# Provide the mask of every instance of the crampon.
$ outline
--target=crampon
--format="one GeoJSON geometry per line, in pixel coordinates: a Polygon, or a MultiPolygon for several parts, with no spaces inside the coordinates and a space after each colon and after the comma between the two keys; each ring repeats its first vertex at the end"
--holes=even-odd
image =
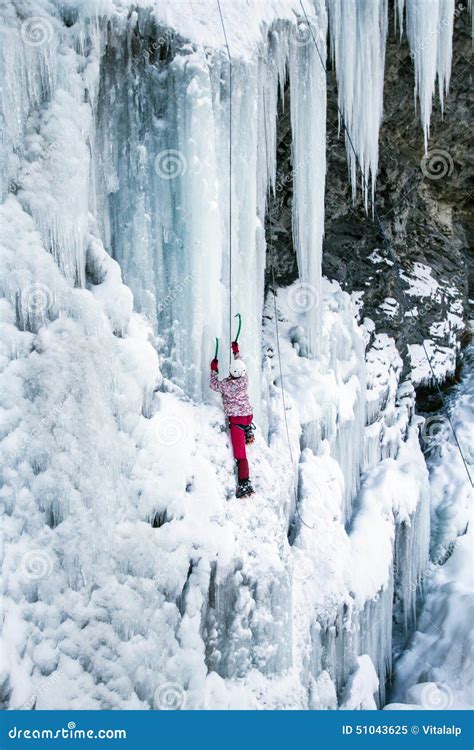
{"type": "Polygon", "coordinates": [[[236,491],[236,498],[242,498],[254,494],[253,488],[249,480],[242,480],[238,485],[236,491]]]}

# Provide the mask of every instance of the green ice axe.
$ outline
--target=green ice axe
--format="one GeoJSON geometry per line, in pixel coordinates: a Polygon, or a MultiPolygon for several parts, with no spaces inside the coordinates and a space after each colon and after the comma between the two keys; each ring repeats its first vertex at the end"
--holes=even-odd
{"type": "Polygon", "coordinates": [[[219,340],[216,336],[215,354],[214,359],[217,359],[218,357],[219,340]]]}
{"type": "Polygon", "coordinates": [[[239,319],[238,328],[236,336],[234,340],[236,342],[238,342],[238,339],[240,334],[242,323],[241,313],[237,313],[234,317],[238,317],[239,319]]]}

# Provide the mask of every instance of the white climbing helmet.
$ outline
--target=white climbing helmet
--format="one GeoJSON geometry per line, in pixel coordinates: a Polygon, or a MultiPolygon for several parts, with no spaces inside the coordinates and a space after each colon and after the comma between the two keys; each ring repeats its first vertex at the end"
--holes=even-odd
{"type": "Polygon", "coordinates": [[[246,367],[244,362],[240,359],[236,359],[232,361],[229,369],[231,376],[235,378],[239,378],[246,374],[246,367]]]}

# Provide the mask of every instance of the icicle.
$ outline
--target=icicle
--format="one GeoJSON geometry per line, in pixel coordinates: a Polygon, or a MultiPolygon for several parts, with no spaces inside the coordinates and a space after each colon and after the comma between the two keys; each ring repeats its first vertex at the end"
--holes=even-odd
{"type": "Polygon", "coordinates": [[[326,15],[323,3],[318,3],[318,24],[313,26],[313,33],[319,52],[315,48],[312,38],[309,34],[306,44],[290,43],[290,62],[291,118],[293,139],[292,150],[292,162],[294,191],[293,212],[293,232],[297,256],[300,284],[296,293],[295,304],[306,313],[306,325],[309,353],[314,355],[320,349],[321,313],[321,274],[322,242],[324,230],[324,202],[326,159],[326,83],[320,55],[324,64],[326,57],[326,15]]]}
{"type": "MultiPolygon", "coordinates": [[[[2,194],[16,193],[21,204],[33,217],[47,247],[70,282],[79,286],[85,286],[85,256],[89,219],[89,176],[91,112],[87,97],[93,96],[97,80],[97,67],[71,49],[64,53],[65,33],[63,25],[53,16],[41,15],[22,20],[10,4],[2,22],[10,23],[1,33],[8,33],[8,44],[2,45],[1,117],[5,124],[2,154],[2,194]]],[[[77,33],[84,37],[84,46],[91,47],[89,27],[86,22],[77,33]]]]}
{"type": "Polygon", "coordinates": [[[448,94],[451,71],[452,57],[452,46],[454,15],[454,0],[440,0],[440,23],[438,47],[437,62],[437,67],[439,94],[442,112],[444,105],[444,97],[448,94]]]}
{"type": "Polygon", "coordinates": [[[358,655],[369,654],[379,678],[378,704],[382,706],[385,700],[385,685],[391,666],[392,632],[392,607],[394,586],[393,581],[393,570],[390,569],[388,583],[380,590],[374,598],[367,601],[361,610],[354,606],[341,608],[331,624],[321,620],[317,632],[317,640],[312,647],[318,650],[318,660],[314,662],[313,677],[318,677],[322,671],[327,671],[336,685],[337,692],[341,692],[357,662],[358,655]]]}
{"type": "Polygon", "coordinates": [[[378,139],[383,109],[383,88],[386,38],[387,34],[387,0],[328,0],[332,53],[334,58],[338,83],[338,101],[347,130],[346,145],[354,201],[357,188],[357,158],[361,166],[366,211],[368,204],[369,184],[373,198],[378,165],[378,139]]]}
{"type": "Polygon", "coordinates": [[[454,13],[454,0],[425,0],[421,2],[417,0],[406,0],[406,17],[407,33],[412,57],[415,67],[415,97],[418,97],[420,105],[420,114],[424,135],[425,153],[428,146],[432,102],[435,89],[436,76],[438,76],[439,95],[442,109],[444,96],[448,90],[451,70],[452,52],[452,37],[454,13]]]}
{"type": "Polygon", "coordinates": [[[468,0],[468,5],[469,13],[471,17],[471,39],[474,40],[474,15],[473,4],[473,0],[468,0]]]}
{"type": "Polygon", "coordinates": [[[402,636],[406,636],[409,631],[416,626],[416,605],[423,574],[427,568],[429,560],[430,526],[430,496],[428,486],[421,488],[420,498],[415,512],[408,521],[402,523],[397,526],[395,549],[395,568],[397,572],[395,584],[397,595],[399,602],[398,608],[402,621],[402,636]]]}
{"type": "Polygon", "coordinates": [[[0,20],[0,33],[5,39],[0,46],[0,114],[2,122],[2,147],[0,155],[0,197],[3,201],[8,192],[15,192],[19,157],[24,157],[24,142],[28,117],[34,111],[51,100],[56,89],[61,66],[58,54],[58,38],[52,17],[37,16],[20,22],[15,7],[7,1],[0,20]]]}
{"type": "Polygon", "coordinates": [[[401,40],[403,36],[403,22],[404,4],[405,0],[395,0],[394,5],[394,30],[396,33],[398,25],[400,40],[401,40]]]}

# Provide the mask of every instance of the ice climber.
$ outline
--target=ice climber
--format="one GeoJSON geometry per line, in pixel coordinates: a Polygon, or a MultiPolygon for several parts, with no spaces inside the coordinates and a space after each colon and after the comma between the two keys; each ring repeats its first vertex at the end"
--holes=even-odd
{"type": "Polygon", "coordinates": [[[246,452],[246,444],[253,443],[252,407],[249,400],[248,391],[248,377],[245,364],[240,358],[238,345],[235,340],[232,344],[233,360],[229,369],[230,375],[221,381],[218,378],[218,359],[214,358],[211,363],[211,370],[210,385],[211,389],[221,393],[225,415],[228,417],[231,440],[235,459],[237,464],[238,484],[235,495],[240,498],[254,493],[249,477],[249,467],[246,452]]]}

